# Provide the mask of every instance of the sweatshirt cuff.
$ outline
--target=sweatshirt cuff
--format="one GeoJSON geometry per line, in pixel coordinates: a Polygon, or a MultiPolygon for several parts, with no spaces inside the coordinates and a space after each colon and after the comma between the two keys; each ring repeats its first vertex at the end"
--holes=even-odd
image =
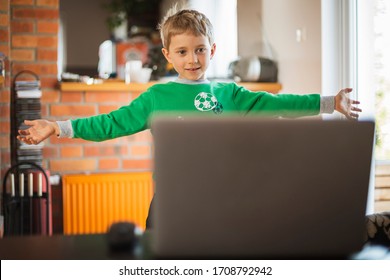
{"type": "Polygon", "coordinates": [[[73,138],[74,136],[73,128],[70,120],[66,120],[68,121],[56,121],[57,125],[58,124],[60,131],[59,135],[56,136],[59,138],[73,138]]]}
{"type": "Polygon", "coordinates": [[[320,103],[320,114],[327,113],[327,114],[331,114],[335,111],[334,110],[335,105],[334,96],[321,96],[320,103]]]}

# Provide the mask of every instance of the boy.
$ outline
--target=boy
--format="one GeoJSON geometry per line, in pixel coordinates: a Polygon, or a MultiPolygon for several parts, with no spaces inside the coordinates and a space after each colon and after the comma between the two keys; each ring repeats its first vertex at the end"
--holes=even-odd
{"type": "MultiPolygon", "coordinates": [[[[215,54],[216,46],[213,40],[213,28],[207,17],[201,13],[193,10],[186,10],[176,11],[176,6],[168,12],[159,27],[163,45],[162,51],[166,59],[171,63],[178,74],[177,81],[153,85],[130,104],[112,112],[87,118],[54,122],[43,120],[26,120],[25,124],[31,126],[27,129],[19,131],[18,139],[28,144],[37,144],[54,134],[60,137],[80,138],[93,141],[101,141],[132,134],[149,128],[149,121],[153,114],[161,112],[170,112],[179,116],[180,112],[208,115],[222,114],[230,112],[236,112],[243,115],[256,112],[271,114],[275,116],[305,116],[323,113],[332,113],[336,110],[343,114],[349,119],[357,119],[361,110],[351,104],[359,104],[359,101],[350,100],[347,95],[353,89],[347,88],[342,90],[335,96],[322,97],[318,94],[302,95],[289,95],[285,94],[275,95],[264,92],[252,92],[234,83],[211,83],[206,79],[205,74],[211,60],[215,54]]],[[[151,226],[148,217],[147,228],[151,226]]]]}

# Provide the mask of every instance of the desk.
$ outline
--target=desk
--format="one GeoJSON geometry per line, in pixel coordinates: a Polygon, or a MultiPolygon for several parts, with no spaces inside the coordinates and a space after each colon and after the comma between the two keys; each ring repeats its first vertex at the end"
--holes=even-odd
{"type": "MultiPolygon", "coordinates": [[[[133,251],[132,250],[124,251],[113,251],[109,248],[106,235],[102,234],[86,235],[70,235],[66,236],[60,235],[46,236],[10,237],[0,238],[0,259],[3,260],[126,260],[155,259],[150,248],[150,233],[147,233],[140,237],[133,251]]],[[[385,259],[390,260],[390,248],[366,245],[363,250],[349,257],[353,259],[385,259]]],[[[332,258],[322,256],[310,258],[303,259],[343,259],[338,257],[332,258]]],[[[219,257],[214,259],[224,259],[223,257],[219,257]]],[[[236,259],[242,259],[240,256],[236,259]]],[[[280,259],[287,259],[282,257],[280,259]]]]}
{"type": "Polygon", "coordinates": [[[112,259],[116,260],[123,259],[140,259],[142,256],[138,246],[133,254],[132,250],[120,252],[111,252],[107,240],[106,235],[102,234],[95,234],[93,235],[71,235],[65,236],[61,235],[47,236],[7,237],[0,239],[0,259],[5,260],[7,259],[12,260],[91,260],[105,260],[112,259]]]}

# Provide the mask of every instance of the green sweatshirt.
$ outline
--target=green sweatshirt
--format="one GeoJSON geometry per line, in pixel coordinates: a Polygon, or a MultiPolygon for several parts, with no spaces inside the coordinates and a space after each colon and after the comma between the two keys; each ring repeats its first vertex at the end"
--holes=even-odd
{"type": "Polygon", "coordinates": [[[149,128],[151,117],[159,113],[169,113],[179,116],[184,113],[208,115],[223,115],[227,113],[234,113],[242,115],[261,113],[274,116],[289,116],[294,117],[314,115],[318,114],[320,109],[320,94],[299,95],[283,94],[276,95],[265,92],[252,92],[234,83],[222,83],[218,82],[189,84],[176,82],[169,82],[165,84],[155,84],[129,104],[109,113],[86,118],[76,119],[71,121],[74,137],[95,141],[101,141],[133,134],[149,128]]]}

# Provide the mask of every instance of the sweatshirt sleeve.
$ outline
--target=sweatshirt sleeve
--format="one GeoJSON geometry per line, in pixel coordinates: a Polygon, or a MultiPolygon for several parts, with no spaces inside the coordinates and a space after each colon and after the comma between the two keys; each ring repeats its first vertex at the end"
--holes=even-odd
{"type": "Polygon", "coordinates": [[[74,138],[79,138],[92,141],[102,141],[129,135],[133,134],[146,129],[149,127],[148,121],[153,108],[153,95],[148,91],[141,95],[129,104],[107,114],[103,114],[85,118],[76,119],[71,121],[74,135],[74,138]]]}
{"type": "Polygon", "coordinates": [[[273,94],[263,91],[253,92],[235,84],[234,96],[233,98],[238,110],[246,114],[262,114],[268,116],[298,117],[304,116],[317,115],[320,111],[320,94],[314,94],[299,95],[293,94],[273,94]]]}

